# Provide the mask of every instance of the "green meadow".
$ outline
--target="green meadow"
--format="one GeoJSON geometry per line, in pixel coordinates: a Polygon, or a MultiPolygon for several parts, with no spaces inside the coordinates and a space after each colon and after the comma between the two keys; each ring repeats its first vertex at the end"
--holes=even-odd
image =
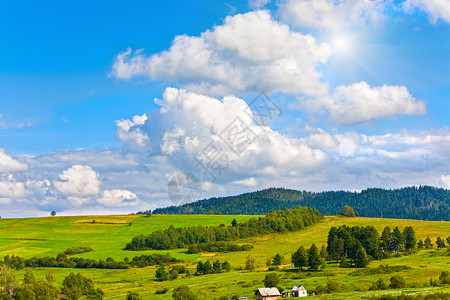
{"type": "MultiPolygon", "coordinates": [[[[340,282],[341,292],[326,297],[333,298],[352,296],[358,297],[372,293],[367,291],[372,283],[381,277],[388,283],[391,276],[400,275],[404,277],[411,290],[449,291],[449,287],[424,287],[430,278],[437,279],[443,270],[450,270],[450,257],[446,249],[434,249],[421,251],[414,255],[397,257],[385,260],[371,262],[368,269],[376,268],[381,264],[390,266],[403,265],[411,268],[390,274],[354,274],[355,268],[340,268],[333,262],[329,262],[325,271],[317,272],[298,272],[290,267],[290,256],[301,245],[309,247],[313,243],[319,246],[325,244],[330,227],[343,225],[354,226],[375,226],[380,233],[385,226],[396,227],[413,226],[418,239],[425,239],[428,235],[434,243],[438,236],[444,238],[450,236],[450,222],[441,222],[372,218],[327,217],[318,223],[297,232],[267,235],[254,238],[245,239],[239,242],[253,244],[254,248],[250,251],[222,253],[186,254],[186,249],[135,251],[124,250],[125,246],[134,236],[173,226],[177,227],[203,225],[230,225],[233,218],[242,223],[252,216],[198,215],[154,215],[150,217],[133,215],[121,216],[95,216],[55,217],[0,220],[0,256],[11,255],[18,255],[24,258],[50,256],[55,256],[70,247],[85,246],[93,248],[93,252],[83,253],[76,256],[94,259],[105,259],[109,257],[119,260],[149,253],[169,253],[176,258],[183,259],[191,274],[195,273],[196,264],[199,260],[230,261],[233,270],[226,273],[186,277],[183,273],[177,280],[160,282],[154,280],[157,267],[133,268],[126,270],[79,269],[51,268],[58,282],[61,283],[64,277],[71,272],[79,272],[91,278],[105,293],[105,299],[124,299],[127,291],[136,290],[146,299],[171,299],[172,290],[181,284],[187,284],[202,299],[214,299],[220,296],[247,295],[250,299],[256,288],[263,287],[264,276],[268,273],[266,265],[267,259],[279,253],[285,258],[285,265],[277,272],[281,278],[281,287],[290,288],[296,284],[302,284],[310,290],[330,280],[340,282]],[[244,267],[246,258],[249,254],[255,258],[256,270],[252,272],[240,270],[244,267]],[[165,288],[169,289],[168,293],[160,295],[154,293],[165,288]]],[[[36,278],[43,278],[45,273],[50,268],[35,268],[36,278]]],[[[14,271],[21,280],[24,270],[14,271]]]]}

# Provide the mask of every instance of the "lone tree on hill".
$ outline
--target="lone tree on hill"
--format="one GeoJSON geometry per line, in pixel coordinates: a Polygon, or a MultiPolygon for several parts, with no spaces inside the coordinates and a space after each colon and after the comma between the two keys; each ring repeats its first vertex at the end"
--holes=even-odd
{"type": "Polygon", "coordinates": [[[340,215],[350,217],[355,217],[355,215],[354,211],[352,207],[345,205],[347,206],[344,206],[342,211],[340,215]]]}
{"type": "Polygon", "coordinates": [[[149,217],[153,216],[152,215],[152,211],[150,210],[149,210],[146,212],[146,216],[149,217]]]}
{"type": "Polygon", "coordinates": [[[57,212],[53,211],[49,214],[53,217],[57,214],[55,213],[57,212]]]}
{"type": "Polygon", "coordinates": [[[255,259],[250,255],[248,255],[245,266],[245,270],[253,271],[255,268],[255,259]]]}
{"type": "Polygon", "coordinates": [[[275,273],[270,273],[266,275],[264,279],[264,284],[265,286],[270,288],[271,287],[278,287],[280,279],[278,275],[275,273]]]}

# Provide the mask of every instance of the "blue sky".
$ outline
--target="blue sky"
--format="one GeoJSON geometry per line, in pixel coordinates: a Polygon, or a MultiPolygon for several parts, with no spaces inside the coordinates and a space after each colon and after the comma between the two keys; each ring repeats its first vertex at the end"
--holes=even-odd
{"type": "Polygon", "coordinates": [[[332,189],[358,190],[373,186],[390,188],[424,184],[450,188],[450,162],[446,154],[450,148],[449,112],[450,108],[450,2],[417,0],[394,1],[328,0],[250,1],[164,1],[111,1],[107,3],[46,1],[42,3],[27,1],[0,1],[0,203],[5,216],[42,215],[54,209],[63,214],[125,212],[173,204],[167,196],[167,184],[175,174],[194,174],[202,183],[203,197],[234,194],[272,186],[280,186],[318,191],[332,189]],[[259,137],[237,155],[224,146],[226,165],[213,179],[194,163],[209,143],[224,140],[221,134],[237,116],[259,137]],[[244,111],[255,109],[248,106],[262,91],[284,112],[262,126],[244,111]]]}

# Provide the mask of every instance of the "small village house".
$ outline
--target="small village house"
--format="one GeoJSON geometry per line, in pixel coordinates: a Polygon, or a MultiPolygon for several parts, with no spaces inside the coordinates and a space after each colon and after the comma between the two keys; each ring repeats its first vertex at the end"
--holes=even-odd
{"type": "Polygon", "coordinates": [[[256,298],[258,300],[267,300],[278,299],[282,296],[281,295],[278,289],[273,287],[274,288],[260,288],[255,292],[256,298]]]}
{"type": "Polygon", "coordinates": [[[295,285],[292,289],[293,298],[294,297],[305,297],[307,296],[307,292],[306,288],[302,285],[295,285]]]}

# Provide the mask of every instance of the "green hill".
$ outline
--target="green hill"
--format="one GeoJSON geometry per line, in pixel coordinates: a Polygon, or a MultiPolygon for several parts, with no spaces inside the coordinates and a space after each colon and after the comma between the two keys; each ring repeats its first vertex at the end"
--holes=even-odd
{"type": "MultiPolygon", "coordinates": [[[[340,283],[340,292],[329,298],[367,294],[369,286],[381,276],[387,283],[392,275],[402,275],[413,290],[448,291],[444,288],[423,287],[431,278],[436,279],[443,270],[450,270],[450,258],[446,249],[438,249],[426,250],[414,255],[394,257],[386,260],[371,262],[367,270],[375,270],[380,264],[392,266],[407,266],[411,269],[399,269],[398,273],[380,274],[369,272],[360,275],[353,273],[356,269],[341,269],[333,262],[329,262],[326,270],[322,272],[306,272],[298,273],[290,268],[290,255],[301,245],[309,248],[313,242],[320,247],[326,243],[328,231],[333,226],[373,226],[381,233],[384,226],[399,227],[413,226],[418,239],[425,239],[428,235],[435,244],[436,237],[450,237],[450,222],[367,218],[327,217],[315,224],[296,232],[276,233],[239,240],[243,243],[251,243],[254,247],[249,251],[222,253],[209,253],[187,254],[185,249],[133,251],[124,250],[125,245],[134,236],[140,234],[148,234],[156,230],[165,229],[172,225],[176,227],[199,225],[211,225],[230,224],[235,217],[239,223],[248,220],[251,216],[213,215],[154,215],[150,217],[134,215],[118,216],[53,217],[20,219],[0,219],[0,256],[15,254],[27,258],[35,256],[54,256],[68,248],[80,246],[93,248],[92,252],[82,253],[74,256],[95,259],[105,259],[110,256],[117,260],[151,253],[170,254],[185,261],[181,263],[194,273],[198,261],[229,261],[233,270],[225,273],[187,277],[183,274],[176,280],[160,282],[155,280],[156,266],[121,270],[54,268],[34,268],[37,279],[43,279],[48,269],[52,270],[59,285],[69,272],[79,272],[94,280],[95,284],[105,291],[105,299],[124,299],[128,290],[138,291],[146,299],[171,299],[172,290],[181,285],[188,285],[202,299],[217,299],[228,296],[253,294],[256,288],[262,287],[264,278],[267,273],[266,260],[278,253],[284,257],[285,270],[274,271],[281,277],[281,284],[284,288],[303,283],[310,291],[332,279],[340,283]],[[249,254],[255,258],[256,271],[250,272],[242,269],[249,254]],[[156,291],[168,289],[167,294],[156,294],[156,291]]],[[[24,270],[13,271],[19,279],[23,278],[24,270]]]]}
{"type": "Polygon", "coordinates": [[[152,213],[159,214],[206,214],[210,212],[232,215],[249,215],[254,214],[258,215],[265,214],[271,210],[277,210],[299,206],[306,206],[314,208],[326,215],[338,215],[345,204],[353,207],[356,215],[364,217],[428,220],[450,220],[450,190],[426,186],[419,187],[409,187],[391,190],[372,188],[360,192],[332,191],[317,193],[280,188],[272,188],[235,196],[210,198],[182,205],[155,209],[152,213]]]}

